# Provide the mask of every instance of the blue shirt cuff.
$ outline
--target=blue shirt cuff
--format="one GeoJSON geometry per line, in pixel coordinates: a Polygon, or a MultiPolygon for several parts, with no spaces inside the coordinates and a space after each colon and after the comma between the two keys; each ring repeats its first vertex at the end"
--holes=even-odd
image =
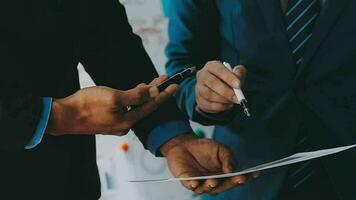
{"type": "Polygon", "coordinates": [[[173,121],[167,122],[152,130],[148,137],[147,144],[148,149],[154,154],[156,155],[160,155],[160,154],[159,150],[161,146],[173,138],[177,136],[189,133],[193,133],[193,131],[188,121],[184,121],[176,120],[178,121],[173,121]]]}
{"type": "Polygon", "coordinates": [[[43,108],[40,120],[34,133],[28,144],[25,147],[25,149],[32,149],[34,148],[41,142],[46,130],[47,126],[50,116],[52,105],[52,98],[48,97],[44,97],[46,98],[43,98],[43,108]]]}

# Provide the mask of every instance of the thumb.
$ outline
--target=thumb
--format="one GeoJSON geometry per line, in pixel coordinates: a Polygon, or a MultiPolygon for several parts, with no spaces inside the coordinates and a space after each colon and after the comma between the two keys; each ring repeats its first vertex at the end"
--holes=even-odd
{"type": "Polygon", "coordinates": [[[235,167],[235,161],[230,150],[225,146],[220,144],[219,157],[220,161],[222,164],[222,171],[225,173],[232,173],[235,167]]]}
{"type": "Polygon", "coordinates": [[[245,79],[247,74],[247,70],[245,66],[243,65],[238,65],[234,67],[233,72],[239,79],[241,81],[242,85],[245,79]]]}

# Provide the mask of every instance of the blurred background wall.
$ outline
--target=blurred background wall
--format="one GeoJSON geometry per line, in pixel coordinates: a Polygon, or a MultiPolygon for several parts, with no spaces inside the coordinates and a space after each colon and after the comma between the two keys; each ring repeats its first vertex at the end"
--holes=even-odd
{"type": "MultiPolygon", "coordinates": [[[[171,177],[164,158],[155,158],[152,154],[145,150],[134,134],[132,132],[123,137],[103,136],[97,136],[97,160],[102,186],[102,200],[190,200],[199,199],[193,193],[186,190],[178,183],[150,184],[135,184],[126,182],[129,180],[147,178],[162,178],[171,177]]],[[[129,20],[135,33],[141,36],[145,48],[156,67],[157,71],[161,74],[165,73],[164,67],[166,60],[164,53],[164,49],[167,42],[167,27],[169,11],[169,2],[172,0],[119,0],[126,8],[129,20]]],[[[78,67],[80,73],[81,85],[83,87],[94,86],[93,82],[82,66],[78,67]]],[[[208,137],[212,131],[212,127],[203,127],[196,124],[192,124],[195,130],[204,132],[208,137]]]]}

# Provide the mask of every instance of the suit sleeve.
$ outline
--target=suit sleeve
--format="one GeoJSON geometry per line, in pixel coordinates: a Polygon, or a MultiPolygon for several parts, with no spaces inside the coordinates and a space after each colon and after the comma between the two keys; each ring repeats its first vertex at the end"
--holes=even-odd
{"type": "Polygon", "coordinates": [[[20,86],[5,84],[4,82],[0,82],[1,95],[0,96],[0,138],[0,151],[22,151],[28,143],[33,135],[37,127],[39,119],[40,119],[42,110],[42,98],[38,97],[23,89],[18,87],[20,86]]]}
{"type": "Polygon", "coordinates": [[[38,125],[43,107],[43,98],[33,92],[28,83],[24,83],[27,75],[21,69],[28,67],[27,62],[30,54],[24,50],[27,48],[22,48],[24,44],[20,32],[14,24],[14,20],[7,14],[12,10],[5,5],[1,4],[0,15],[1,16],[0,23],[0,92],[0,151],[23,151],[33,135],[38,125]]]}
{"type": "MultiPolygon", "coordinates": [[[[218,59],[219,57],[218,51],[219,47],[218,13],[214,0],[179,0],[171,2],[169,26],[169,42],[166,50],[166,54],[169,60],[166,66],[167,71],[169,74],[173,74],[190,66],[195,66],[200,69],[209,61],[218,59]]],[[[205,125],[225,124],[231,120],[233,116],[233,112],[227,113],[215,114],[213,115],[201,112],[200,113],[196,106],[195,93],[196,77],[192,77],[181,84],[181,90],[177,93],[176,97],[179,107],[193,120],[205,125]]]]}
{"type": "MultiPolygon", "coordinates": [[[[81,37],[80,49],[81,59],[80,61],[88,72],[93,78],[97,85],[103,85],[122,90],[126,90],[135,87],[141,83],[148,83],[158,76],[158,75],[149,57],[143,48],[142,41],[137,35],[133,34],[132,29],[128,22],[124,8],[117,0],[101,0],[99,5],[93,6],[93,13],[87,13],[82,20],[83,28],[84,32],[81,37]]],[[[174,98],[172,98],[153,113],[146,118],[138,122],[133,129],[136,134],[144,145],[150,149],[155,155],[158,149],[163,143],[180,134],[184,134],[191,131],[188,120],[181,112],[176,105],[174,98]],[[171,123],[185,124],[178,128],[171,123]],[[154,133],[152,137],[151,139],[151,133],[154,133]],[[152,143],[151,147],[147,146],[152,143]]]]}

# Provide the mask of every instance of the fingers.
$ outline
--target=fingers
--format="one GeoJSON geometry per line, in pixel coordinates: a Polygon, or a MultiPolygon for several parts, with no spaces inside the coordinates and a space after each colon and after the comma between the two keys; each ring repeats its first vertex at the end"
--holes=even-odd
{"type": "Polygon", "coordinates": [[[149,93],[151,98],[154,98],[158,96],[159,95],[159,91],[157,87],[155,86],[154,86],[150,88],[149,93]]]}
{"type": "Polygon", "coordinates": [[[131,111],[124,114],[124,118],[132,124],[136,123],[136,122],[145,117],[157,109],[158,105],[155,101],[150,101],[146,103],[136,107],[132,110],[131,111]]]}
{"type": "Polygon", "coordinates": [[[222,183],[219,184],[216,188],[212,189],[209,193],[211,195],[215,195],[219,193],[224,192],[232,188],[245,183],[247,181],[247,177],[245,176],[237,176],[228,179],[222,183]]]}
{"type": "MultiPolygon", "coordinates": [[[[203,189],[196,191],[199,192],[203,192],[207,193],[211,195],[215,195],[221,192],[225,191],[245,182],[246,182],[246,177],[244,176],[238,176],[229,179],[219,184],[219,182],[215,183],[213,187],[204,187],[203,189]]],[[[231,152],[225,145],[221,144],[219,144],[218,149],[219,147],[218,154],[219,160],[222,165],[222,171],[225,173],[232,173],[235,167],[235,162],[233,158],[233,156],[231,152]]]]}
{"type": "MultiPolygon", "coordinates": [[[[158,88],[156,87],[158,86],[169,78],[169,77],[165,75],[162,75],[158,77],[153,80],[153,81],[148,85],[153,86],[150,91],[151,96],[152,98],[156,97],[160,93],[158,88]]],[[[174,94],[176,92],[175,90],[174,94]]]]}
{"type": "Polygon", "coordinates": [[[217,113],[225,111],[231,109],[233,106],[232,100],[227,100],[227,98],[223,97],[208,87],[204,85],[197,85],[196,90],[196,100],[199,108],[205,112],[210,113],[217,113]]]}
{"type": "Polygon", "coordinates": [[[206,66],[205,66],[208,71],[209,72],[215,76],[218,77],[228,85],[232,88],[236,88],[236,89],[240,88],[241,84],[241,82],[236,75],[227,68],[221,63],[217,61],[210,61],[212,62],[208,62],[206,66]]]}
{"type": "Polygon", "coordinates": [[[228,110],[232,108],[234,103],[238,101],[233,89],[234,88],[240,87],[241,82],[239,79],[239,77],[244,77],[246,73],[243,68],[239,67],[236,70],[236,72],[239,76],[236,75],[222,64],[216,61],[211,61],[213,62],[208,62],[206,66],[202,70],[197,73],[197,81],[196,92],[198,107],[202,110],[209,113],[215,113],[222,112],[228,110]]]}
{"type": "Polygon", "coordinates": [[[198,106],[202,111],[209,113],[217,113],[225,111],[231,109],[233,106],[233,104],[223,104],[209,101],[204,98],[201,97],[196,99],[198,106]]]}
{"type": "Polygon", "coordinates": [[[156,110],[160,104],[164,103],[166,101],[176,93],[179,88],[178,85],[171,85],[157,96],[149,101],[147,101],[143,104],[134,108],[134,109],[129,112],[125,113],[124,116],[127,120],[133,123],[134,123],[150,114],[156,110]]]}
{"type": "Polygon", "coordinates": [[[160,104],[166,101],[174,95],[179,89],[179,85],[175,84],[171,84],[173,85],[168,86],[166,89],[159,93],[159,95],[154,98],[156,99],[154,99],[157,104],[160,104]]]}
{"type": "Polygon", "coordinates": [[[219,182],[218,180],[214,179],[209,179],[207,180],[202,184],[198,187],[196,188],[194,192],[197,194],[209,193],[210,192],[216,187],[218,186],[219,182]]]}
{"type": "Polygon", "coordinates": [[[153,80],[153,81],[148,85],[157,86],[165,81],[169,78],[167,75],[162,75],[158,77],[153,80]]]}
{"type": "Polygon", "coordinates": [[[139,105],[144,103],[151,99],[150,88],[150,86],[144,84],[140,84],[140,85],[133,89],[118,93],[117,94],[117,101],[120,102],[124,106],[139,105]]]}
{"type": "Polygon", "coordinates": [[[226,104],[233,104],[236,100],[236,96],[231,88],[227,87],[225,84],[221,82],[221,84],[214,84],[209,86],[209,84],[205,84],[201,85],[200,86],[197,92],[199,92],[198,94],[203,98],[204,98],[207,100],[214,102],[226,104]],[[225,86],[227,88],[221,88],[225,86]]]}
{"type": "Polygon", "coordinates": [[[199,181],[183,181],[181,182],[183,186],[189,190],[194,191],[199,187],[199,181]]]}
{"type": "MultiPolygon", "coordinates": [[[[169,78],[165,74],[154,79],[149,85],[145,84],[144,83],[140,84],[135,88],[124,92],[124,96],[119,98],[121,98],[122,99],[118,99],[124,106],[139,105],[144,103],[152,98],[158,97],[159,93],[158,89],[159,88],[155,87],[169,78]]],[[[175,89],[170,88],[170,90],[164,92],[167,92],[164,96],[168,94],[169,96],[172,92],[174,94],[177,90],[175,86],[175,89]]]]}
{"type": "Polygon", "coordinates": [[[259,177],[261,174],[261,172],[253,172],[251,175],[253,179],[254,177],[254,179],[259,177]]]}
{"type": "MultiPolygon", "coordinates": [[[[200,184],[198,180],[192,180],[190,181],[181,181],[181,183],[183,186],[189,190],[194,191],[198,188],[200,184]]],[[[187,172],[185,173],[184,173],[180,175],[179,174],[179,178],[193,177],[198,176],[198,174],[187,172]]]]}
{"type": "MultiPolygon", "coordinates": [[[[202,84],[209,88],[213,91],[221,96],[225,99],[230,103],[234,103],[235,101],[234,96],[235,98],[235,95],[233,90],[231,87],[218,77],[212,74],[208,73],[206,73],[204,77],[201,82],[202,82],[202,84]]],[[[228,72],[231,73],[232,75],[232,72],[228,72]]]]}
{"type": "MultiPolygon", "coordinates": [[[[211,195],[215,195],[219,193],[224,192],[230,189],[239,185],[244,184],[250,179],[252,178],[256,178],[260,176],[260,172],[254,172],[254,173],[243,176],[236,176],[228,179],[222,183],[221,183],[214,188],[207,192],[207,193],[211,195]]],[[[232,173],[234,169],[236,166],[235,161],[233,158],[232,152],[225,145],[219,144],[219,154],[218,154],[220,162],[222,163],[222,171],[225,173],[232,173]]]]}

